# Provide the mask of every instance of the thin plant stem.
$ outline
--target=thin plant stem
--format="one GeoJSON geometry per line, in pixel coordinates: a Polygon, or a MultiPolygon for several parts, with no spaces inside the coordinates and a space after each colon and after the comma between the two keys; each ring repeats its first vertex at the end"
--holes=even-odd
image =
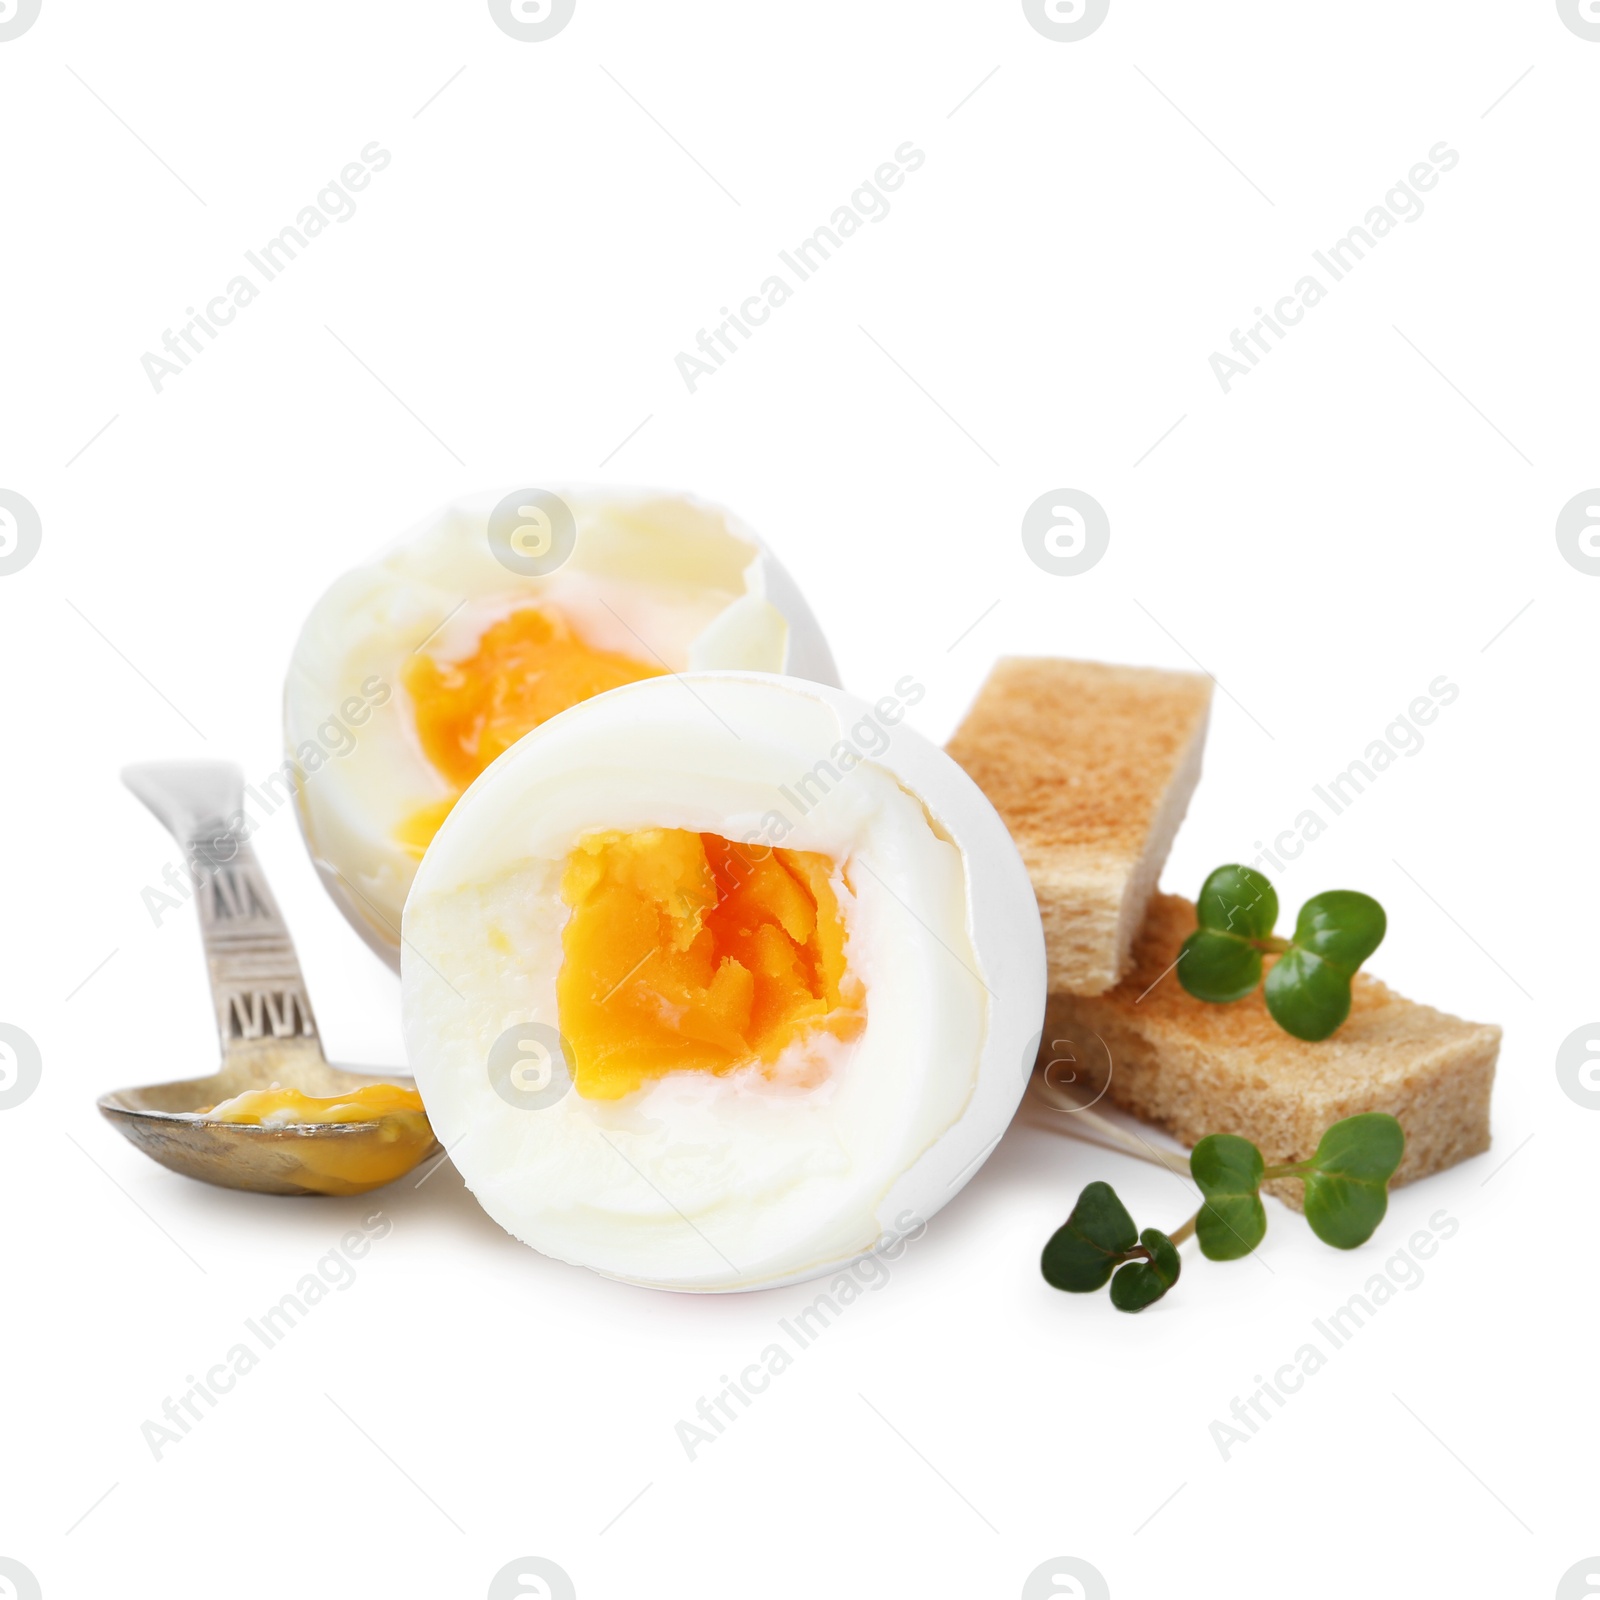
{"type": "Polygon", "coordinates": [[[1310,1158],[1304,1161],[1264,1167],[1262,1182],[1288,1177],[1304,1177],[1315,1169],[1315,1158],[1310,1158]]]}
{"type": "MultiPolygon", "coordinates": [[[[1126,1153],[1188,1178],[1191,1174],[1188,1158],[1178,1153],[1160,1150],[1135,1134],[1128,1133],[1106,1118],[1087,1108],[1078,1106],[1041,1076],[1035,1076],[1032,1087],[1037,1098],[1047,1107],[1079,1118],[1084,1130],[1091,1130],[1126,1153]]],[[[1063,1125],[1060,1131],[1080,1137],[1071,1125],[1063,1125]]]]}

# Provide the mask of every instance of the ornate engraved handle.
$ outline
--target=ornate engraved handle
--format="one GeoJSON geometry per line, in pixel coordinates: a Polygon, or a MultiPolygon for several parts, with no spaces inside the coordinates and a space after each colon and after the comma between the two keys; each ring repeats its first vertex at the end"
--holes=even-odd
{"type": "Polygon", "coordinates": [[[220,761],[132,764],[121,773],[126,785],[170,831],[182,849],[194,886],[223,1056],[258,1055],[262,1050],[307,1052],[323,1059],[313,1014],[290,935],[262,871],[240,827],[243,816],[243,774],[237,766],[220,761]]]}

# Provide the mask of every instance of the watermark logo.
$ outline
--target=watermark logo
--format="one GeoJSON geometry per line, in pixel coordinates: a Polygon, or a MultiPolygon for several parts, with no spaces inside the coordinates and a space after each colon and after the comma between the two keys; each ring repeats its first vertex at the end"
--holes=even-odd
{"type": "Polygon", "coordinates": [[[568,1574],[557,1564],[542,1557],[527,1556],[514,1559],[496,1573],[487,1590],[487,1600],[540,1600],[576,1600],[576,1589],[568,1574]]]}
{"type": "Polygon", "coordinates": [[[192,863],[198,872],[213,874],[219,872],[237,859],[243,846],[241,838],[228,824],[219,819],[214,819],[205,825],[206,830],[191,842],[192,863]]]}
{"type": "Polygon", "coordinates": [[[1600,41],[1600,0],[1556,0],[1556,8],[1563,22],[1579,38],[1593,42],[1600,41]]]}
{"type": "Polygon", "coordinates": [[[19,1562],[7,1557],[0,1557],[0,1600],[41,1600],[42,1590],[37,1580],[29,1569],[19,1562]]]}
{"type": "Polygon", "coordinates": [[[747,830],[741,842],[756,852],[779,847],[798,825],[798,820],[813,811],[863,763],[874,761],[890,748],[893,738],[892,729],[902,721],[908,707],[918,704],[926,694],[925,686],[910,673],[897,680],[892,694],[882,696],[810,769],[777,787],[787,809],[777,807],[764,813],[756,827],[747,830]]]}
{"type": "Polygon", "coordinates": [[[1557,517],[1555,530],[1557,545],[1564,559],[1576,570],[1587,575],[1600,575],[1600,487],[1581,492],[1567,502],[1557,517]]]}
{"type": "MultiPolygon", "coordinates": [[[[42,526],[38,512],[26,498],[13,491],[0,489],[0,578],[20,571],[30,563],[38,552],[42,541],[42,526]]],[[[3,23],[0,23],[0,39],[4,38],[3,23]]]]}
{"type": "Polygon", "coordinates": [[[1252,1391],[1232,1397],[1227,1418],[1212,1419],[1207,1430],[1225,1464],[1239,1448],[1251,1443],[1301,1391],[1309,1378],[1316,1375],[1402,1291],[1409,1293],[1422,1285],[1427,1275],[1423,1263],[1431,1261],[1442,1244],[1457,1235],[1461,1225],[1447,1210],[1439,1209],[1383,1265],[1382,1271],[1370,1274],[1361,1291],[1310,1324],[1316,1337],[1309,1337],[1270,1375],[1254,1374],[1252,1391]]]}
{"type": "Polygon", "coordinates": [[[1441,177],[1459,165],[1460,155],[1443,139],[1430,148],[1427,159],[1416,162],[1347,234],[1310,254],[1320,271],[1304,273],[1287,293],[1274,301],[1270,312],[1264,304],[1254,307],[1254,322],[1232,330],[1228,352],[1213,350],[1207,362],[1223,393],[1228,396],[1236,379],[1249,376],[1303,321],[1307,311],[1316,307],[1400,225],[1418,222],[1427,208],[1423,196],[1437,188],[1441,177]]]}
{"type": "Polygon", "coordinates": [[[249,1338],[237,1340],[218,1360],[202,1371],[187,1373],[182,1391],[165,1396],[158,1415],[142,1420],[140,1435],[158,1465],[167,1450],[186,1439],[238,1384],[239,1379],[250,1373],[331,1294],[349,1289],[359,1276],[355,1263],[368,1255],[374,1241],[389,1236],[393,1220],[381,1210],[369,1214],[358,1228],[349,1228],[317,1262],[314,1271],[305,1272],[290,1292],[242,1323],[249,1338]]]}
{"type": "Polygon", "coordinates": [[[496,560],[513,573],[527,577],[544,577],[559,569],[571,555],[577,540],[575,518],[564,500],[552,492],[536,488],[522,488],[504,497],[491,511],[488,521],[488,544],[496,560]]]}
{"type": "Polygon", "coordinates": [[[234,275],[203,307],[188,305],[178,329],[165,328],[160,351],[146,350],[140,357],[141,368],[157,395],[163,394],[166,381],[181,375],[234,321],[239,311],[254,301],[334,223],[348,222],[359,208],[355,196],[370,185],[373,175],[384,171],[392,161],[391,155],[376,139],[361,147],[358,159],[347,163],[297,215],[294,221],[258,247],[242,253],[251,271],[234,275]]]}
{"type": "Polygon", "coordinates": [[[520,1023],[502,1033],[491,1048],[488,1059],[488,1077],[495,1091],[506,1103],[520,1110],[543,1110],[559,1102],[572,1087],[571,1052],[568,1043],[556,1029],[537,1023],[520,1023]]]}
{"type": "Polygon", "coordinates": [[[1021,1589],[1021,1600],[1049,1600],[1053,1596],[1059,1600],[1110,1600],[1110,1588],[1103,1576],[1093,1565],[1079,1558],[1062,1556],[1047,1560],[1031,1572],[1021,1589]]]}
{"type": "Polygon", "coordinates": [[[777,1337],[763,1347],[759,1354],[735,1374],[723,1373],[712,1395],[699,1395],[692,1420],[681,1417],[675,1425],[675,1436],[692,1464],[702,1449],[718,1441],[770,1386],[859,1299],[888,1285],[892,1268],[909,1244],[923,1237],[927,1223],[914,1212],[905,1209],[896,1217],[894,1226],[872,1248],[840,1268],[809,1304],[776,1321],[777,1337]]]}
{"type": "Polygon", "coordinates": [[[673,361],[690,395],[695,394],[701,380],[714,375],[769,321],[773,311],[787,303],[804,283],[832,259],[867,223],[880,224],[892,211],[890,196],[905,184],[907,175],[918,171],[926,161],[925,153],[908,139],[895,147],[893,158],[880,163],[813,233],[777,253],[783,271],[772,270],[755,291],[739,301],[736,310],[731,302],[719,308],[720,321],[698,330],[694,350],[679,350],[673,361]]]}
{"type": "MultiPolygon", "coordinates": [[[[35,23],[40,15],[42,0],[0,0],[0,42],[6,42],[19,37],[35,23]]],[[[0,1574],[5,1570],[0,1565],[0,1574]]]]}
{"type": "Polygon", "coordinates": [[[1285,873],[1302,857],[1307,846],[1327,832],[1333,820],[1343,814],[1402,756],[1409,758],[1419,754],[1428,740],[1423,730],[1438,720],[1442,708],[1450,707],[1460,696],[1460,687],[1442,673],[1429,682],[1427,693],[1414,696],[1384,729],[1381,736],[1370,741],[1361,756],[1323,782],[1311,785],[1311,793],[1320,804],[1303,806],[1291,825],[1271,835],[1271,843],[1259,838],[1253,843],[1258,853],[1248,865],[1253,871],[1285,873]]]}
{"type": "Polygon", "coordinates": [[[1586,1109],[1600,1109],[1600,1022],[1583,1025],[1569,1034],[1556,1051],[1556,1075],[1563,1092],[1575,1103],[1586,1109]]]}
{"type": "Polygon", "coordinates": [[[1044,1088],[1055,1092],[1048,1097],[1056,1108],[1070,1115],[1089,1110],[1108,1093],[1115,1065],[1109,1047],[1098,1033],[1091,1034],[1092,1047],[1068,1037],[1047,1037],[1042,1031],[1037,1040],[1041,1047],[1037,1052],[1044,1088]],[[1105,1062],[1103,1074],[1093,1063],[1103,1054],[1105,1062]]]}
{"type": "Polygon", "coordinates": [[[1600,1591],[1600,1555],[1579,1561],[1565,1573],[1558,1584],[1555,1600],[1592,1600],[1600,1591]]]}
{"type": "Polygon", "coordinates": [[[1022,0],[1023,11],[1031,26],[1047,39],[1057,42],[1074,42],[1084,39],[1097,30],[1109,14],[1110,0],[1022,0]]]}
{"type": "Polygon", "coordinates": [[[1060,488],[1046,492],[1031,504],[1024,515],[1021,529],[1023,546],[1034,564],[1051,575],[1072,576],[1087,572],[1103,558],[1109,545],[1109,520],[1102,506],[1091,496],[1076,489],[1060,488]]]}
{"type": "Polygon", "coordinates": [[[0,1111],[16,1108],[25,1102],[39,1086],[42,1074],[42,1058],[38,1046],[26,1032],[12,1025],[0,1023],[0,1111]]]}
{"type": "Polygon", "coordinates": [[[163,925],[165,914],[184,905],[201,885],[210,885],[224,915],[252,915],[252,898],[258,900],[253,884],[232,882],[228,871],[246,841],[273,815],[306,789],[314,775],[331,761],[350,755],[358,745],[358,732],[391,699],[391,685],[374,673],[361,682],[360,693],[351,695],[274,769],[243,789],[244,806],[230,818],[213,818],[183,857],[167,863],[160,876],[164,888],[148,883],[141,891],[141,901],[156,928],[163,925]]]}
{"type": "Polygon", "coordinates": [[[521,42],[543,42],[560,33],[572,19],[575,12],[576,0],[488,0],[488,9],[496,25],[510,37],[521,42]]]}

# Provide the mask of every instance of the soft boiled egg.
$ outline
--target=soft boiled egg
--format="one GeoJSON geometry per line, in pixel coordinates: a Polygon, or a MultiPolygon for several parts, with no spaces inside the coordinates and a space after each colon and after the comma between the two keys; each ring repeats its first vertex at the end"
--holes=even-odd
{"type": "Polygon", "coordinates": [[[691,498],[649,491],[561,489],[484,494],[448,505],[411,530],[391,551],[339,578],[314,606],[296,645],[285,690],[286,769],[293,777],[302,829],[324,882],[357,930],[397,967],[401,913],[417,863],[458,797],[495,758],[532,728],[580,701],[623,684],[690,669],[736,668],[788,673],[831,684],[838,680],[824,637],[795,585],[755,535],[717,507],[691,498]]]}
{"type": "Polygon", "coordinates": [[[501,1226],[541,1252],[635,1284],[698,1291],[749,1289],[817,1276],[922,1225],[968,1181],[1003,1133],[1023,1092],[1039,1041],[1045,993],[1045,955],[1034,893],[1009,833],[980,791],[951,759],[901,721],[923,689],[910,677],[874,705],[791,677],[721,672],[645,679],[584,702],[535,728],[475,781],[441,827],[418,871],[404,914],[402,989],[407,1054],[434,1129],[477,1199],[501,1226]]]}

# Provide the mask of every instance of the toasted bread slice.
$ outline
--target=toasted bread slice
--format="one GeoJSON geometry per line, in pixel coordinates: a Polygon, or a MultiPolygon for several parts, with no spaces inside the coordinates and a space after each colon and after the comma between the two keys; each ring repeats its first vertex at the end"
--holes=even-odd
{"type": "MultiPolygon", "coordinates": [[[[1487,1150],[1490,1142],[1489,1099],[1502,1033],[1497,1026],[1467,1022],[1405,999],[1365,973],[1355,976],[1351,1016],[1328,1040],[1301,1042],[1282,1031],[1267,1012],[1261,991],[1227,1005],[1210,1005],[1186,994],[1173,972],[1183,940],[1196,926],[1194,906],[1185,899],[1158,894],[1135,944],[1133,967],[1117,988],[1095,998],[1053,992],[1048,1002],[1041,1061],[1071,1057],[1079,1081],[1106,1088],[1109,1100],[1166,1129],[1189,1146],[1210,1133],[1234,1133],[1254,1141],[1270,1165],[1308,1158],[1328,1125],[1359,1112],[1386,1111],[1399,1119],[1408,1142],[1395,1183],[1412,1182],[1487,1150]]],[[[1298,1209],[1304,1188],[1297,1180],[1281,1180],[1266,1186],[1298,1209]]]]}
{"type": "Polygon", "coordinates": [[[1051,991],[1093,995],[1110,989],[1127,968],[1130,949],[1199,775],[1212,683],[1202,675],[1056,659],[1004,658],[997,663],[947,749],[995,805],[1017,844],[1036,891],[1045,933],[1051,991]]]}

